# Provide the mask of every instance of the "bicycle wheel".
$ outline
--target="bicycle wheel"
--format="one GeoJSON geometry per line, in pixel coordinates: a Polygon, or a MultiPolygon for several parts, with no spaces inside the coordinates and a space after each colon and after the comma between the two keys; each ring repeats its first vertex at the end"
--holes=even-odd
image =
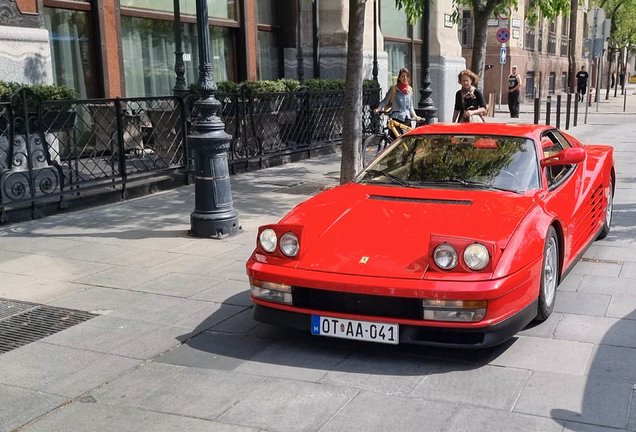
{"type": "Polygon", "coordinates": [[[367,138],[363,143],[362,161],[364,167],[368,166],[371,161],[375,158],[377,154],[386,148],[390,144],[386,136],[378,134],[379,135],[373,135],[367,138]]]}

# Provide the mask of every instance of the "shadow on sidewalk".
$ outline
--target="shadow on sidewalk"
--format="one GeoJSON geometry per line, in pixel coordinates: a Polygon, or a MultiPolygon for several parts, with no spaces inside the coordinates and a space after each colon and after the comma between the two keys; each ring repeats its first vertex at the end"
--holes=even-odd
{"type": "Polygon", "coordinates": [[[607,331],[600,343],[587,372],[584,394],[578,410],[562,408],[555,408],[551,410],[551,417],[559,424],[566,419],[565,431],[589,432],[595,429],[589,425],[595,425],[615,428],[632,431],[636,431],[636,388],[634,384],[636,380],[636,309],[619,320],[607,331]]]}
{"type": "Polygon", "coordinates": [[[225,299],[219,310],[198,325],[196,329],[177,338],[183,345],[162,357],[159,361],[177,365],[232,370],[249,361],[272,366],[281,366],[355,373],[402,376],[478,369],[487,365],[515,343],[516,338],[496,347],[476,350],[454,349],[408,345],[389,345],[346,340],[311,335],[309,329],[302,331],[259,323],[251,319],[251,308],[237,314],[234,305],[244,303],[249,290],[225,299]]]}

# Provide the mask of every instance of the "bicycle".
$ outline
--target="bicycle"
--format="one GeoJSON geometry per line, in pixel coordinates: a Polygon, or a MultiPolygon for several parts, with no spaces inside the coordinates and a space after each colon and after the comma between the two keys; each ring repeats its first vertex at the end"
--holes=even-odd
{"type": "Polygon", "coordinates": [[[362,151],[361,158],[365,167],[381,152],[387,148],[394,140],[405,133],[413,130],[414,128],[400,122],[391,118],[386,112],[381,111],[377,113],[372,113],[372,120],[374,124],[375,133],[364,140],[362,147],[362,151]]]}

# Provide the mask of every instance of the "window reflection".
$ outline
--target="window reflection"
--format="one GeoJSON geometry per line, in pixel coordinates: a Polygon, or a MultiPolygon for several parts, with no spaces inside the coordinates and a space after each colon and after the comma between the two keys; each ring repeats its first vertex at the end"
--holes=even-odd
{"type": "MultiPolygon", "coordinates": [[[[170,95],[174,86],[176,77],[174,70],[175,54],[173,25],[171,21],[156,20],[122,16],[121,20],[122,30],[122,46],[124,65],[126,96],[133,97],[170,95]]],[[[233,58],[232,41],[230,29],[219,27],[210,27],[210,40],[211,58],[215,82],[233,79],[233,58]]],[[[185,76],[187,84],[196,83],[198,79],[198,48],[196,28],[195,24],[183,23],[182,28],[182,47],[186,57],[186,72],[185,76]]]]}
{"type": "MultiPolygon", "coordinates": [[[[236,19],[235,12],[235,0],[208,0],[208,12],[210,18],[236,19]]],[[[120,0],[121,6],[134,8],[147,9],[156,11],[173,12],[173,0],[120,0]]],[[[180,0],[180,9],[182,14],[196,15],[196,0],[180,0]]]]}
{"type": "Polygon", "coordinates": [[[87,12],[61,9],[44,8],[44,16],[46,28],[49,32],[53,71],[53,82],[58,85],[64,85],[77,91],[81,98],[98,97],[97,93],[93,51],[90,38],[91,31],[87,12]]]}

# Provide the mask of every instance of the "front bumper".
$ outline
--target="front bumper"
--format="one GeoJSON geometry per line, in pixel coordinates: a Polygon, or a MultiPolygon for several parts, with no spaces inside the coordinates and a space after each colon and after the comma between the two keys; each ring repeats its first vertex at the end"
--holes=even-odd
{"type": "MultiPolygon", "coordinates": [[[[413,344],[444,347],[463,348],[485,348],[495,346],[502,343],[511,338],[530,323],[537,315],[537,299],[507,320],[489,326],[477,328],[453,328],[407,325],[400,325],[400,344],[413,344]]],[[[311,314],[276,309],[259,304],[255,304],[253,309],[252,316],[256,321],[279,326],[287,327],[309,332],[311,325],[311,314]]]]}
{"type": "Polygon", "coordinates": [[[311,316],[315,315],[400,324],[400,343],[408,343],[454,347],[486,347],[496,345],[512,337],[536,317],[542,259],[538,258],[516,273],[499,279],[475,281],[459,281],[420,279],[404,279],[373,277],[312,271],[263,263],[250,259],[247,264],[247,274],[252,278],[290,285],[305,293],[315,291],[317,300],[309,302],[295,294],[293,305],[278,303],[252,298],[255,305],[253,316],[257,321],[309,331],[311,327],[311,316]],[[470,300],[488,300],[488,306],[485,318],[477,322],[453,322],[425,320],[412,311],[421,304],[421,299],[470,300]]]}

